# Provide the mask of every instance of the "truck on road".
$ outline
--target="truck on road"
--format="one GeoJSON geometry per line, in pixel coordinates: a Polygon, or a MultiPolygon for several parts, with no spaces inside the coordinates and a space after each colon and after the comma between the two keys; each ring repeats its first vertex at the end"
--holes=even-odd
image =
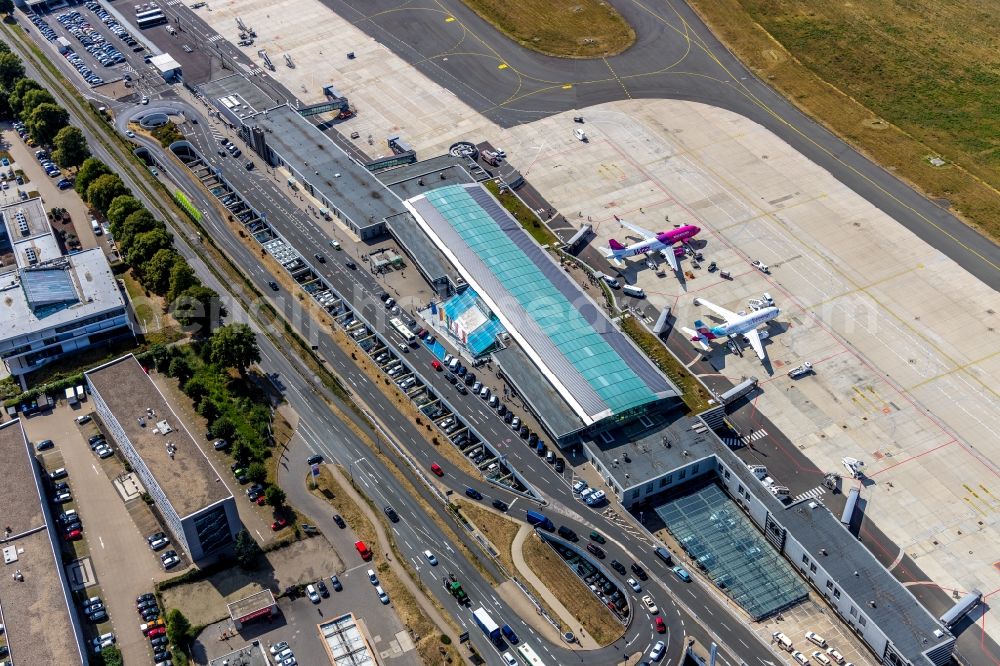
{"type": "Polygon", "coordinates": [[[473,611],[473,618],[476,624],[495,645],[500,641],[502,636],[500,628],[483,607],[481,607],[473,611]]]}

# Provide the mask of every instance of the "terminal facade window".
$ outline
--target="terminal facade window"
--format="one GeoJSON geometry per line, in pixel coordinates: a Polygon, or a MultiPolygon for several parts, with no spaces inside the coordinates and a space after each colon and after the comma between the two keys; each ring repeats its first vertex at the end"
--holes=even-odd
{"type": "Polygon", "coordinates": [[[220,505],[210,509],[195,517],[193,521],[196,533],[204,554],[209,554],[229,544],[232,539],[232,533],[228,522],[224,505],[220,505]]]}

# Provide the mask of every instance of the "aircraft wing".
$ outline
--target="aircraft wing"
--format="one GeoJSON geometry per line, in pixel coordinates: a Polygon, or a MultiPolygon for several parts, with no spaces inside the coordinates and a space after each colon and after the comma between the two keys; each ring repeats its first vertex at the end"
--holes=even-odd
{"type": "Polygon", "coordinates": [[[712,310],[724,318],[727,322],[735,319],[738,315],[699,297],[698,304],[706,307],[712,310]]]}
{"type": "Polygon", "coordinates": [[[670,265],[675,273],[679,271],[679,267],[676,255],[675,255],[672,247],[666,247],[665,249],[660,251],[662,255],[670,265]]]}
{"type": "Polygon", "coordinates": [[[627,222],[615,216],[615,219],[623,226],[641,235],[644,239],[649,240],[656,238],[656,234],[645,229],[627,222]]]}
{"type": "Polygon", "coordinates": [[[760,337],[756,329],[752,329],[743,335],[749,340],[750,344],[761,361],[765,360],[765,354],[760,337]]]}

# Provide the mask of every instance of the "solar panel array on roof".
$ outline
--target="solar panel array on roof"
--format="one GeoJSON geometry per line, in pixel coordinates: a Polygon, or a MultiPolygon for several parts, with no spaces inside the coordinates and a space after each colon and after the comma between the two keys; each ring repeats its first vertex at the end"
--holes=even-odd
{"type": "Polygon", "coordinates": [[[603,418],[677,393],[667,380],[613,327],[603,314],[537,245],[486,190],[477,185],[454,185],[433,190],[409,202],[438,237],[442,248],[454,255],[479,287],[480,294],[488,298],[497,314],[506,320],[507,328],[521,336],[553,377],[566,388],[567,398],[577,402],[590,418],[603,418]]]}
{"type": "Polygon", "coordinates": [[[38,314],[38,308],[50,308],[54,306],[65,306],[77,303],[79,299],[68,264],[61,266],[27,269],[21,271],[21,283],[30,307],[38,314]]]}

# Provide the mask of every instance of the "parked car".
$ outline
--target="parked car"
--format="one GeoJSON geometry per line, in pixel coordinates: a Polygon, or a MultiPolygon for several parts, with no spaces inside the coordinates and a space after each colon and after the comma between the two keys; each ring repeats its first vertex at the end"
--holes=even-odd
{"type": "Polygon", "coordinates": [[[341,582],[338,577],[339,576],[334,575],[330,577],[332,588],[337,592],[342,591],[343,587],[341,582]]]}

